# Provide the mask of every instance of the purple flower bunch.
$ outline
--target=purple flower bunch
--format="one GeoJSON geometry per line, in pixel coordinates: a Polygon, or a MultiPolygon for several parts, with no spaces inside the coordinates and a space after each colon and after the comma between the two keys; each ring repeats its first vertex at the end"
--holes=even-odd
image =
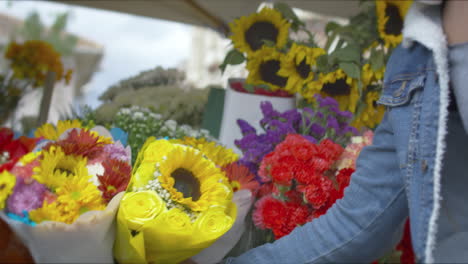
{"type": "Polygon", "coordinates": [[[351,136],[356,135],[358,131],[349,125],[353,116],[352,112],[344,111],[340,111],[338,102],[334,99],[330,97],[322,97],[319,94],[315,95],[316,101],[312,108],[307,107],[300,109],[289,110],[282,113],[275,110],[269,101],[262,102],[260,106],[263,116],[260,122],[263,132],[258,133],[254,127],[244,120],[240,119],[237,122],[241,130],[243,137],[235,142],[236,145],[243,153],[240,163],[248,167],[255,175],[263,158],[263,157],[269,153],[290,134],[300,134],[308,140],[314,143],[318,143],[322,140],[327,138],[345,147],[351,136]]]}

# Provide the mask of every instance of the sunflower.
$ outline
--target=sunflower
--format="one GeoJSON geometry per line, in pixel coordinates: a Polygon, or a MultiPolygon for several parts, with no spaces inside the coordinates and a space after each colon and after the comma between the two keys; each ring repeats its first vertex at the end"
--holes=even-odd
{"type": "Polygon", "coordinates": [[[49,140],[58,140],[61,134],[66,131],[72,128],[82,128],[82,123],[78,120],[64,120],[66,121],[59,120],[56,127],[49,123],[47,123],[38,128],[35,132],[35,137],[42,137],[49,140]]]}
{"type": "Polygon", "coordinates": [[[184,145],[190,146],[199,150],[209,159],[215,163],[219,167],[223,167],[229,164],[238,160],[239,156],[232,150],[214,142],[208,141],[204,138],[198,138],[200,139],[190,137],[186,137],[180,140],[181,139],[171,140],[171,142],[184,145]]]}
{"type": "Polygon", "coordinates": [[[378,71],[374,71],[371,67],[370,64],[365,64],[362,69],[362,74],[361,79],[364,86],[367,86],[373,83],[381,81],[383,78],[385,70],[385,67],[383,67],[379,70],[378,71]]]}
{"type": "Polygon", "coordinates": [[[76,175],[73,177],[67,177],[61,186],[56,190],[57,198],[57,202],[63,204],[67,204],[69,211],[78,211],[80,215],[88,211],[99,210],[103,210],[105,207],[104,201],[101,196],[101,193],[98,189],[93,183],[89,181],[90,177],[86,168],[80,168],[76,170],[76,175]]]}
{"type": "Polygon", "coordinates": [[[324,50],[320,48],[313,48],[303,45],[298,45],[294,42],[287,55],[282,57],[281,62],[281,68],[278,72],[278,75],[288,78],[285,90],[292,94],[301,91],[305,84],[306,84],[313,80],[314,75],[312,71],[312,66],[316,65],[316,59],[321,55],[326,54],[324,50]]]}
{"type": "Polygon", "coordinates": [[[350,77],[345,74],[343,70],[339,69],[335,71],[327,73],[320,73],[318,79],[310,84],[307,89],[303,96],[310,101],[313,101],[313,96],[319,92],[323,96],[327,96],[332,97],[339,103],[341,111],[349,111],[354,113],[356,109],[357,104],[359,100],[359,91],[357,85],[357,80],[350,77]]]}
{"type": "Polygon", "coordinates": [[[280,69],[280,63],[281,59],[284,55],[273,48],[264,46],[254,54],[254,56],[248,60],[247,64],[247,68],[249,72],[247,79],[247,83],[257,85],[265,84],[270,86],[273,91],[280,89],[282,89],[286,86],[288,79],[277,74],[280,69]]]}
{"type": "Polygon", "coordinates": [[[378,23],[378,29],[380,36],[384,42],[386,47],[394,47],[398,45],[402,40],[402,33],[404,18],[409,9],[413,1],[407,0],[376,0],[376,8],[378,23]]]}
{"type": "Polygon", "coordinates": [[[161,185],[170,195],[171,200],[193,211],[203,211],[214,205],[225,205],[232,196],[232,190],[223,172],[211,161],[205,158],[202,153],[194,148],[174,145],[174,148],[163,158],[157,171],[160,175],[158,179],[161,185]]]}
{"type": "MultiPolygon", "coordinates": [[[[66,155],[61,148],[52,147],[48,150],[43,152],[42,157],[40,160],[40,165],[34,169],[34,173],[33,178],[50,188],[54,189],[58,187],[62,186],[67,178],[72,176],[76,176],[85,170],[87,171],[86,167],[87,163],[87,159],[81,156],[66,155]]],[[[89,178],[91,176],[85,175],[89,178]]]]}
{"type": "Polygon", "coordinates": [[[235,48],[240,51],[246,53],[250,56],[254,52],[260,49],[264,44],[264,40],[266,40],[274,43],[276,48],[282,48],[287,42],[290,24],[282,16],[280,12],[270,8],[264,8],[259,12],[246,17],[244,16],[239,19],[234,20],[230,25],[232,34],[230,38],[233,42],[235,48]]]}
{"type": "Polygon", "coordinates": [[[5,170],[6,171],[1,172],[0,175],[0,210],[4,208],[6,199],[7,199],[10,194],[11,194],[16,183],[16,177],[12,174],[5,170]]]}
{"type": "Polygon", "coordinates": [[[78,217],[78,213],[72,214],[72,212],[67,213],[64,209],[65,209],[67,205],[59,203],[56,201],[49,203],[48,201],[44,200],[42,207],[37,209],[32,210],[29,212],[29,216],[32,221],[36,223],[40,223],[44,221],[53,221],[62,222],[70,224],[78,217]]]}
{"type": "Polygon", "coordinates": [[[366,105],[364,111],[353,121],[351,125],[356,128],[361,129],[362,127],[366,127],[371,129],[377,126],[381,121],[383,117],[385,110],[384,106],[380,105],[376,103],[380,96],[379,92],[375,91],[369,91],[366,95],[366,105]]]}

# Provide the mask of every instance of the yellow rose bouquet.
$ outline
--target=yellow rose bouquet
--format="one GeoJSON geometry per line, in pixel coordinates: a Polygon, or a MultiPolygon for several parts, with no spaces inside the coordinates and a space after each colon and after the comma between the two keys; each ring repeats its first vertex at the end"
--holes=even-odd
{"type": "Polygon", "coordinates": [[[222,167],[236,160],[237,156],[231,151],[224,150],[202,140],[190,139],[173,141],[162,139],[149,138],[143,146],[134,165],[133,174],[127,192],[122,199],[117,217],[117,233],[114,249],[114,256],[119,263],[177,263],[193,256],[211,245],[231,228],[236,220],[237,208],[233,200],[233,189],[222,167]]]}
{"type": "MultiPolygon", "coordinates": [[[[33,151],[25,155],[10,169],[0,172],[0,216],[22,240],[37,263],[113,263],[112,251],[115,235],[115,226],[114,221],[120,201],[130,180],[131,172],[131,156],[130,149],[124,147],[120,141],[116,141],[108,130],[102,127],[84,128],[78,120],[71,121],[59,121],[57,125],[47,124],[36,130],[35,136],[41,140],[33,151]]],[[[121,132],[119,137],[123,140],[124,136],[121,132]]]]}

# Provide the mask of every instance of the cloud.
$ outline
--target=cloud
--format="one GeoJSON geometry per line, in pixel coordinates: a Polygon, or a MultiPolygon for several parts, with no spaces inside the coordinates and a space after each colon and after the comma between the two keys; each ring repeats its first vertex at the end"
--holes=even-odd
{"type": "Polygon", "coordinates": [[[192,26],[161,20],[135,16],[126,14],[41,1],[15,1],[9,9],[6,4],[0,6],[0,12],[23,18],[33,10],[37,10],[46,24],[50,25],[53,21],[55,14],[66,11],[71,11],[72,16],[68,26],[68,31],[98,43],[104,47],[104,56],[99,70],[87,86],[86,102],[94,108],[99,104],[97,97],[110,86],[141,71],[158,66],[169,67],[175,67],[188,58],[190,51],[192,26]]]}

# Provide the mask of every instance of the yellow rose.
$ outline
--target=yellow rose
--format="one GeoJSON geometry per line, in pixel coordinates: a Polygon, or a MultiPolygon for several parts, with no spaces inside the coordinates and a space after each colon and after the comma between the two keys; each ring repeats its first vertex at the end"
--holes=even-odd
{"type": "Polygon", "coordinates": [[[132,178],[132,187],[135,188],[139,188],[143,187],[148,184],[148,182],[154,178],[155,167],[154,163],[144,162],[139,165],[139,166],[136,170],[132,178]]]}
{"type": "Polygon", "coordinates": [[[160,217],[163,217],[163,221],[167,224],[167,228],[171,228],[170,229],[175,231],[180,230],[180,231],[185,230],[191,230],[192,226],[190,218],[186,213],[181,210],[177,208],[173,208],[165,213],[160,217]]]}
{"type": "Polygon", "coordinates": [[[200,235],[199,240],[202,241],[208,241],[212,239],[216,239],[221,236],[231,228],[235,220],[236,214],[236,208],[234,204],[227,210],[225,206],[217,206],[210,208],[202,213],[198,218],[195,223],[196,229],[196,233],[200,235]]]}
{"type": "Polygon", "coordinates": [[[174,147],[175,146],[168,141],[166,140],[157,140],[148,145],[147,147],[144,151],[144,155],[143,160],[149,162],[159,162],[162,158],[164,156],[171,151],[174,147]]]}
{"type": "Polygon", "coordinates": [[[120,209],[126,217],[129,228],[133,230],[139,230],[146,222],[151,220],[155,218],[165,209],[165,205],[163,201],[157,193],[153,191],[142,191],[138,192],[130,192],[125,194],[122,200],[120,205],[120,209]]]}

